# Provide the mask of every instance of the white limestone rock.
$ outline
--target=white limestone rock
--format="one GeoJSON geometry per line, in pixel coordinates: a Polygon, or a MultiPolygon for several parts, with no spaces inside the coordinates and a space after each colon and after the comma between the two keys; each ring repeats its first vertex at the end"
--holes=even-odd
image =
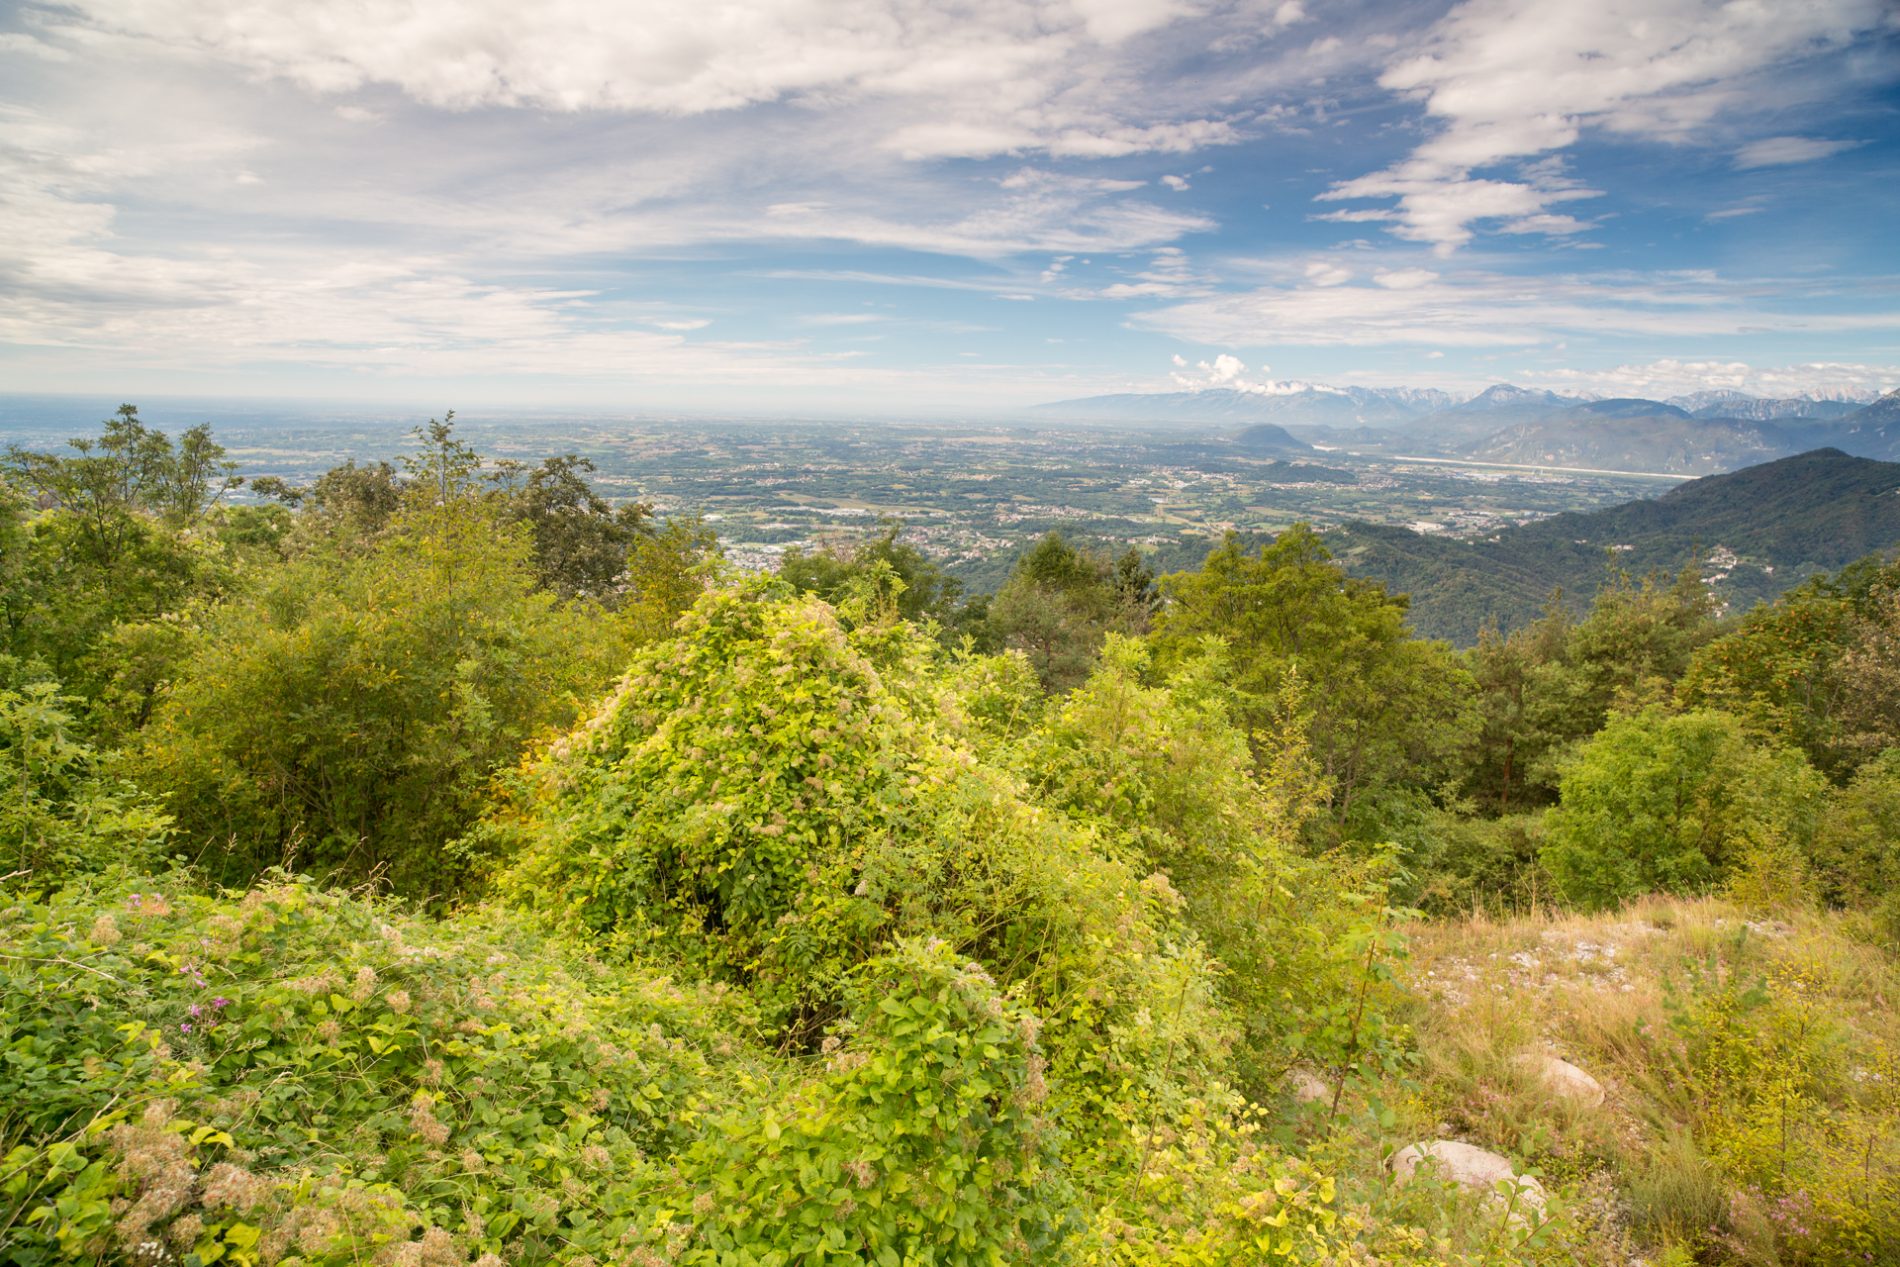
{"type": "Polygon", "coordinates": [[[1576,1065],[1541,1051],[1525,1051],[1516,1058],[1517,1065],[1537,1079],[1550,1093],[1581,1108],[1599,1108],[1605,1101],[1605,1089],[1592,1075],[1576,1065]]]}
{"type": "Polygon", "coordinates": [[[1452,1140],[1434,1140],[1411,1145],[1396,1152],[1390,1163],[1395,1178],[1402,1186],[1423,1168],[1430,1167],[1440,1176],[1466,1187],[1487,1193],[1502,1201],[1509,1200],[1508,1192],[1499,1190],[1499,1183],[1510,1183],[1516,1187],[1516,1205],[1521,1209],[1542,1211],[1547,1197],[1543,1188],[1533,1177],[1519,1175],[1508,1158],[1470,1144],[1452,1140]]]}

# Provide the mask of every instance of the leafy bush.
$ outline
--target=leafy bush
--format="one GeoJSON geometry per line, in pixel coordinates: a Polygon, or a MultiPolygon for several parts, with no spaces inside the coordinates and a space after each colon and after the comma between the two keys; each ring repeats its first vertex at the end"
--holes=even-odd
{"type": "Polygon", "coordinates": [[[1886,903],[1900,916],[1900,851],[1900,748],[1892,748],[1861,767],[1850,784],[1832,794],[1817,826],[1813,850],[1814,866],[1824,897],[1840,905],[1886,903]]]}
{"type": "Polygon", "coordinates": [[[1875,556],[1851,565],[1832,576],[1817,576],[1773,603],[1752,609],[1733,632],[1699,650],[1681,686],[1682,699],[1695,706],[1721,708],[1739,715],[1758,732],[1798,746],[1829,776],[1843,782],[1864,762],[1900,742],[1900,562],[1875,556]]]}
{"type": "Polygon", "coordinates": [[[1067,541],[1060,532],[1050,531],[1018,557],[1007,580],[988,602],[982,633],[986,643],[1022,654],[1047,689],[1058,692],[1070,689],[1088,677],[1108,633],[1139,634],[1147,629],[1157,604],[1152,575],[1134,546],[1117,561],[1094,549],[1067,541]]]}
{"type": "Polygon", "coordinates": [[[1669,1000],[1669,1022],[1683,1043],[1703,1148],[1730,1185],[1730,1200],[1711,1237],[1741,1257],[1770,1261],[1837,1263],[1874,1260],[1873,1255],[1900,1242],[1900,1171],[1894,1163],[1890,1128],[1900,1104],[1894,1080],[1900,1069],[1893,1050],[1858,1041],[1829,1007],[1819,975],[1785,959],[1757,978],[1716,964],[1690,974],[1669,1000]]]}
{"type": "Polygon", "coordinates": [[[948,696],[937,645],[906,625],[862,621],[845,630],[827,605],[757,585],[709,594],[681,623],[677,638],[638,653],[623,684],[598,713],[517,780],[509,807],[477,835],[484,848],[514,859],[501,875],[500,891],[613,943],[669,958],[695,974],[746,988],[782,1043],[809,1051],[840,1013],[852,974],[904,937],[939,937],[981,965],[1050,1024],[1047,1043],[1065,1123],[1109,1150],[1125,1148],[1129,1131],[1194,1087],[1216,1097],[1233,1028],[1220,985],[1168,879],[1122,847],[1110,825],[1038,804],[1018,780],[980,759],[960,731],[965,715],[948,696]]]}
{"type": "Polygon", "coordinates": [[[306,554],[266,577],[257,591],[209,607],[192,624],[178,669],[132,755],[135,774],[164,797],[189,842],[221,877],[242,881],[268,867],[289,863],[354,879],[381,873],[403,893],[422,896],[450,891],[460,877],[440,845],[465,830],[479,812],[492,774],[511,763],[540,728],[567,722],[610,679],[621,645],[610,624],[537,589],[526,525],[505,525],[481,504],[464,500],[403,512],[366,552],[346,555],[306,554]]]}
{"type": "Polygon", "coordinates": [[[957,958],[944,943],[903,942],[856,973],[850,990],[853,1021],[826,1042],[822,1071],[773,1096],[746,1082],[734,1088],[736,1104],[716,1118],[682,1163],[682,1179],[697,1217],[694,1237],[677,1260],[689,1264],[896,1262],[926,1267],[1045,1261],[1058,1252],[1074,1211],[1053,1122],[1034,1015],[1004,998],[986,972],[957,958]]]}
{"type": "Polygon", "coordinates": [[[71,708],[78,703],[60,694],[56,683],[36,682],[0,691],[0,843],[0,868],[16,885],[40,888],[113,867],[152,866],[171,833],[171,822],[150,798],[105,771],[98,753],[83,739],[71,708]]]}
{"type": "Polygon", "coordinates": [[[1389,594],[1377,583],[1347,574],[1308,525],[1298,523],[1253,554],[1233,535],[1208,555],[1199,571],[1165,576],[1161,583],[1169,601],[1157,621],[1154,640],[1158,661],[1168,667],[1200,655],[1208,636],[1224,639],[1232,655],[1231,681],[1242,703],[1242,720],[1249,730],[1273,731],[1285,720],[1278,707],[1290,676],[1307,687],[1300,697],[1312,743],[1336,817],[1346,819],[1357,799],[1388,783],[1431,788],[1460,767],[1476,725],[1473,679],[1447,645],[1413,638],[1406,624],[1406,598],[1389,594]]]}
{"type": "Polygon", "coordinates": [[[1693,892],[1709,888],[1751,849],[1786,852],[1807,846],[1825,785],[1799,752],[1749,740],[1735,717],[1712,711],[1672,714],[1653,708],[1614,718],[1563,766],[1559,805],[1548,812],[1544,862],[1568,898],[1589,906],[1603,907],[1650,891],[1693,892]]]}
{"type": "MultiPolygon", "coordinates": [[[[120,624],[152,621],[226,588],[235,581],[234,551],[220,537],[216,503],[241,481],[205,425],[192,428],[174,440],[143,425],[134,406],[126,405],[93,437],[74,438],[64,453],[35,453],[11,445],[0,459],[0,482],[31,490],[46,510],[27,516],[12,489],[0,493],[0,652],[40,666],[88,701],[105,690],[120,668],[118,657],[102,645],[120,624]]],[[[112,730],[117,720],[111,707],[101,708],[100,730],[112,730]]]]}
{"type": "MultiPolygon", "coordinates": [[[[1296,1057],[1339,1067],[1380,1040],[1385,1007],[1359,1007],[1368,924],[1380,922],[1384,889],[1377,866],[1331,854],[1315,861],[1298,850],[1301,827],[1320,807],[1324,789],[1297,724],[1250,739],[1236,724],[1237,701],[1225,684],[1229,668],[1218,647],[1180,667],[1164,685],[1144,683],[1150,661],[1144,644],[1110,634],[1099,669],[1060,704],[1007,758],[1018,768],[1037,771],[1039,798],[1089,823],[1181,894],[1182,917],[1221,962],[1223,992],[1235,1008],[1247,1038],[1238,1073],[1249,1090],[1267,1093],[1296,1057]]],[[[1298,700],[1288,695],[1281,711],[1297,716],[1298,700]]]]}

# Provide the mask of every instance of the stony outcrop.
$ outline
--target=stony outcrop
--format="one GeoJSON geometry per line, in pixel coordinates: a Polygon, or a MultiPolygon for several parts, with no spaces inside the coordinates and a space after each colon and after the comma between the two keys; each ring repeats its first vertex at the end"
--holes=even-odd
{"type": "Polygon", "coordinates": [[[1540,1212],[1545,1204],[1545,1191],[1535,1178],[1518,1174],[1509,1158],[1470,1144],[1451,1140],[1434,1140],[1411,1145],[1394,1153],[1390,1163],[1395,1179],[1402,1185],[1427,1166],[1441,1177],[1469,1188],[1495,1195],[1500,1201],[1509,1200],[1508,1193],[1497,1186],[1502,1182],[1516,1186],[1516,1206],[1540,1212]]]}
{"type": "Polygon", "coordinates": [[[1582,1108],[1597,1108],[1605,1102],[1605,1090],[1595,1078],[1577,1065],[1540,1051],[1526,1051],[1517,1056],[1517,1065],[1530,1074],[1554,1096],[1582,1108]]]}

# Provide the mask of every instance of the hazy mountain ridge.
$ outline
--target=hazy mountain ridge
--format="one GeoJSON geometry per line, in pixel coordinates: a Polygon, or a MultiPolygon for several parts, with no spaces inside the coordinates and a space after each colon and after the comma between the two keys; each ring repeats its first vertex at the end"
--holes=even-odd
{"type": "Polygon", "coordinates": [[[1865,405],[1869,398],[1864,394],[1843,394],[1832,396],[1806,396],[1787,398],[1764,398],[1733,391],[1706,391],[1668,398],[1663,402],[1678,407],[1697,417],[1722,417],[1766,421],[1793,419],[1830,419],[1844,417],[1865,405]]]}
{"type": "Polygon", "coordinates": [[[1124,393],[1052,402],[1034,407],[1033,413],[1091,420],[1140,422],[1205,421],[1211,418],[1331,426],[1392,425],[1449,407],[1460,398],[1436,389],[1336,387],[1287,383],[1286,390],[1273,392],[1218,388],[1162,393],[1124,393]]]}
{"type": "Polygon", "coordinates": [[[1739,419],[1697,419],[1674,407],[1646,401],[1612,401],[1580,406],[1549,419],[1516,425],[1459,450],[1463,455],[1480,460],[1512,464],[1643,471],[1672,474],[1711,475],[1786,455],[1792,446],[1787,435],[1775,425],[1739,419]]]}
{"type": "Polygon", "coordinates": [[[1130,393],[1054,402],[1037,411],[1070,418],[1132,422],[1249,423],[1299,431],[1274,437],[1284,453],[1308,441],[1338,447],[1498,463],[1705,476],[1826,446],[1880,460],[1900,459],[1900,391],[1867,403],[1849,391],[1766,399],[1732,391],[1700,392],[1659,400],[1636,397],[1594,398],[1500,383],[1464,400],[1435,389],[1373,389],[1291,384],[1276,392],[1215,388],[1166,393],[1130,393]]]}

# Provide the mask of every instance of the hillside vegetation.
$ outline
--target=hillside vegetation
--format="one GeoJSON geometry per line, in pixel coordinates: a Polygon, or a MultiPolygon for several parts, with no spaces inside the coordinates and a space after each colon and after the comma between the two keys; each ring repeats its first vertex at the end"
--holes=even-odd
{"type": "Polygon", "coordinates": [[[1636,575],[1698,566],[1723,604],[1741,612],[1821,572],[1833,571],[1900,543],[1900,463],[1878,462],[1824,449],[1678,485],[1660,496],[1598,511],[1558,514],[1472,541],[1427,535],[1392,526],[1356,523],[1329,533],[1329,542],[1349,569],[1412,596],[1412,617],[1420,631],[1469,645],[1487,623],[1509,628],[1532,621],[1559,589],[1579,611],[1613,568],[1636,575]]]}
{"type": "Polygon", "coordinates": [[[1412,632],[1405,599],[1346,571],[1304,525],[1257,549],[1230,539],[1196,570],[1155,578],[1137,552],[1105,558],[1052,534],[1025,552],[996,596],[973,601],[894,531],[790,557],[779,576],[737,574],[705,525],[603,502],[579,459],[494,464],[435,422],[401,465],[342,465],[306,489],[265,481],[260,504],[226,505],[238,477],[207,431],[163,437],[126,410],[65,454],[9,454],[0,515],[0,1260],[23,1264],[717,1265],[1735,1264],[1900,1262],[1895,1040],[1900,1040],[1900,565],[1875,555],[1725,620],[1696,576],[1617,576],[1581,614],[1561,607],[1462,651],[1412,632]]]}

